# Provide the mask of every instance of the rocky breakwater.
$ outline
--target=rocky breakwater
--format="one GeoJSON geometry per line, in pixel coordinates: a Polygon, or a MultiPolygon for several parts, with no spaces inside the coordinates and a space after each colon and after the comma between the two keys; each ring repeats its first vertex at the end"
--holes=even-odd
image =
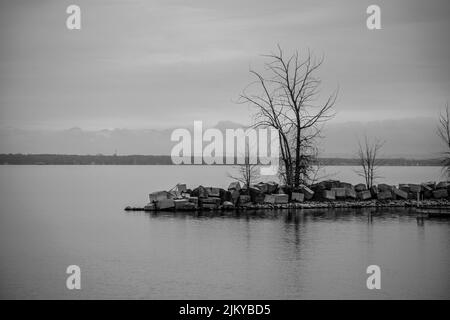
{"type": "Polygon", "coordinates": [[[227,190],[220,188],[199,186],[194,189],[188,189],[185,184],[179,184],[174,188],[168,191],[159,191],[149,194],[149,203],[143,207],[125,207],[126,211],[184,211],[207,210],[237,210],[260,209],[284,209],[333,208],[395,207],[450,208],[450,182],[430,182],[418,184],[401,184],[397,185],[379,184],[368,189],[364,184],[353,185],[349,183],[333,180],[328,180],[307,186],[302,185],[294,189],[271,182],[263,182],[250,186],[243,186],[238,182],[231,183],[227,190]]]}

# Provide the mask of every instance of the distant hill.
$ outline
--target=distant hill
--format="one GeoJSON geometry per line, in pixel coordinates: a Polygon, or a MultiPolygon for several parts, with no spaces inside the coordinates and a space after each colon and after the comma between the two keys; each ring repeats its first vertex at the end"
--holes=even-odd
{"type": "MultiPolygon", "coordinates": [[[[112,155],[75,155],[53,154],[0,154],[0,164],[3,165],[172,165],[171,157],[166,155],[128,155],[124,156],[112,155]]],[[[380,159],[380,165],[391,166],[440,166],[440,159],[421,159],[417,160],[405,159],[380,159]]],[[[322,166],[356,166],[359,164],[357,159],[331,158],[322,158],[318,160],[322,166]]]]}
{"type": "MultiPolygon", "coordinates": [[[[175,142],[171,142],[170,138],[173,128],[161,130],[145,129],[110,129],[91,131],[75,128],[57,131],[43,130],[27,130],[11,128],[0,128],[0,153],[47,154],[110,154],[131,155],[135,154],[156,155],[170,155],[171,149],[175,142]]],[[[324,138],[320,143],[321,156],[329,158],[354,158],[357,150],[358,138],[362,139],[365,133],[372,137],[377,137],[386,142],[381,153],[383,158],[429,159],[438,158],[442,148],[439,139],[436,134],[436,120],[431,118],[414,118],[410,119],[377,121],[365,123],[357,122],[337,123],[330,121],[323,131],[324,138]]],[[[214,127],[223,131],[228,128],[233,129],[245,126],[229,121],[221,121],[214,127]]]]}

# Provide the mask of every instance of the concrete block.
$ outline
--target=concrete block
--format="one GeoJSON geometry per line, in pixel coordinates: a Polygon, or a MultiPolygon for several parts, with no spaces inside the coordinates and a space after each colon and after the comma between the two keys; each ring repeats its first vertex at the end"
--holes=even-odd
{"type": "Polygon", "coordinates": [[[436,186],[436,189],[448,189],[449,185],[449,183],[445,181],[443,181],[439,182],[436,186]]]}
{"type": "Polygon", "coordinates": [[[365,190],[365,191],[358,192],[357,196],[359,197],[357,198],[364,201],[365,200],[370,200],[372,197],[372,195],[370,191],[369,190],[365,190]]]}
{"type": "Polygon", "coordinates": [[[379,184],[378,187],[379,192],[388,192],[386,191],[392,192],[392,186],[385,184],[379,184]]]}
{"type": "Polygon", "coordinates": [[[235,190],[239,191],[241,190],[241,186],[239,182],[233,182],[229,185],[228,190],[232,191],[230,190],[235,190]]]}
{"type": "Polygon", "coordinates": [[[323,193],[323,198],[326,200],[334,200],[336,199],[335,192],[332,190],[324,190],[323,193]]]}
{"type": "Polygon", "coordinates": [[[346,189],[344,188],[332,188],[331,191],[334,191],[335,195],[336,198],[343,199],[346,197],[346,189]]]}
{"type": "Polygon", "coordinates": [[[244,205],[250,203],[251,203],[251,197],[248,195],[240,195],[239,200],[239,205],[244,205]]]}
{"type": "Polygon", "coordinates": [[[209,197],[220,197],[220,188],[211,187],[207,187],[209,188],[206,188],[208,196],[209,197]]]}
{"type": "Polygon", "coordinates": [[[314,191],[310,189],[310,188],[304,185],[301,185],[300,188],[301,193],[303,193],[306,200],[311,200],[314,196],[314,191]]]}
{"type": "Polygon", "coordinates": [[[392,195],[391,191],[382,191],[384,192],[379,192],[377,195],[377,199],[380,200],[391,200],[393,199],[393,195],[392,195]]]}
{"type": "Polygon", "coordinates": [[[408,193],[402,190],[395,188],[393,188],[393,192],[398,198],[405,199],[405,200],[408,199],[408,193]]]}
{"type": "Polygon", "coordinates": [[[270,195],[265,195],[265,197],[264,202],[267,203],[274,204],[275,202],[275,195],[269,194],[270,195]]]}
{"type": "Polygon", "coordinates": [[[278,204],[287,204],[288,202],[288,195],[286,194],[276,194],[274,195],[275,199],[275,203],[278,204]]]}
{"type": "Polygon", "coordinates": [[[345,188],[346,194],[346,198],[355,199],[357,198],[357,194],[353,187],[349,188],[345,188]]]}
{"type": "Polygon", "coordinates": [[[149,198],[150,202],[160,201],[161,200],[171,199],[175,196],[171,193],[166,191],[159,191],[149,194],[149,198]]]}
{"type": "Polygon", "coordinates": [[[366,185],[364,184],[357,184],[355,187],[355,191],[358,192],[366,191],[367,189],[366,185]]]}
{"type": "Polygon", "coordinates": [[[409,184],[410,192],[414,193],[418,193],[422,191],[422,187],[421,185],[413,184],[409,184]]]}
{"type": "Polygon", "coordinates": [[[159,210],[171,209],[175,208],[175,203],[173,199],[161,199],[156,202],[156,208],[159,210]]]}
{"type": "Polygon", "coordinates": [[[291,198],[292,201],[297,202],[304,202],[305,196],[303,193],[295,192],[293,192],[291,198]]]}
{"type": "Polygon", "coordinates": [[[446,189],[438,189],[434,191],[433,192],[433,197],[436,199],[447,198],[448,196],[448,190],[446,189]]]}

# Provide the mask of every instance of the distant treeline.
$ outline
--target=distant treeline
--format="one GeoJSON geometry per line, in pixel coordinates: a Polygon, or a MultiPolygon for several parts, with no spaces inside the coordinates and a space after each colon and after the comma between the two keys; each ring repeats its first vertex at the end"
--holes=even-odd
{"type": "MultiPolygon", "coordinates": [[[[173,165],[172,160],[170,156],[164,155],[74,155],[52,154],[0,154],[0,164],[7,165],[7,164],[16,165],[173,165]]],[[[441,160],[437,159],[416,160],[412,159],[404,159],[399,158],[395,159],[380,159],[380,165],[389,166],[441,166],[441,160]]],[[[319,161],[321,165],[330,166],[355,166],[359,165],[359,159],[331,158],[321,158],[319,161]]]]}

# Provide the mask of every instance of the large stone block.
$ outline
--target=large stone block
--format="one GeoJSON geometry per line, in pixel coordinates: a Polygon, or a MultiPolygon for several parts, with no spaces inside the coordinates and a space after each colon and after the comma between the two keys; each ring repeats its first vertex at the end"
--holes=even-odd
{"type": "Polygon", "coordinates": [[[402,190],[395,188],[393,188],[393,192],[397,197],[405,200],[408,199],[408,193],[402,190]]]}
{"type": "Polygon", "coordinates": [[[162,199],[157,201],[156,200],[156,205],[157,209],[162,210],[171,209],[175,208],[175,203],[173,199],[162,199]]]}
{"type": "Polygon", "coordinates": [[[447,198],[448,196],[448,190],[446,189],[438,189],[434,191],[433,192],[433,197],[436,199],[447,198]]]}
{"type": "Polygon", "coordinates": [[[377,195],[377,199],[380,200],[389,200],[393,199],[393,195],[392,195],[391,191],[382,191],[384,192],[379,192],[377,195]]]}
{"type": "Polygon", "coordinates": [[[199,186],[193,190],[192,195],[193,196],[200,198],[207,198],[208,196],[208,194],[207,190],[203,186],[199,186]]]}
{"type": "Polygon", "coordinates": [[[331,191],[333,191],[335,193],[335,197],[339,199],[344,199],[346,196],[346,189],[344,188],[332,188],[331,191]]]}
{"type": "Polygon", "coordinates": [[[209,187],[207,188],[206,188],[208,196],[209,197],[220,197],[220,188],[213,187],[209,187]]]}
{"type": "Polygon", "coordinates": [[[303,202],[305,198],[305,195],[302,193],[297,192],[293,192],[291,198],[292,201],[297,202],[303,202]]]}
{"type": "Polygon", "coordinates": [[[379,184],[378,187],[379,192],[385,192],[387,191],[392,192],[392,186],[385,184],[379,184]]]}
{"type": "Polygon", "coordinates": [[[344,182],[340,182],[339,184],[339,188],[346,188],[353,189],[353,185],[349,183],[344,182]]]}
{"type": "Polygon", "coordinates": [[[422,191],[422,187],[421,185],[413,184],[409,184],[410,192],[414,193],[418,193],[422,191]]]}
{"type": "Polygon", "coordinates": [[[446,181],[442,181],[440,182],[436,185],[436,189],[448,189],[449,185],[450,184],[446,181]]]}
{"type": "Polygon", "coordinates": [[[366,191],[367,189],[366,185],[364,184],[357,184],[355,187],[355,191],[358,192],[366,191]]]}
{"type": "Polygon", "coordinates": [[[326,200],[334,200],[336,199],[335,192],[332,190],[324,190],[323,193],[323,198],[326,200]]]}
{"type": "Polygon", "coordinates": [[[358,195],[358,199],[363,200],[370,200],[372,197],[372,195],[370,191],[369,190],[365,190],[365,191],[358,192],[357,197],[358,195]]]}
{"type": "Polygon", "coordinates": [[[264,202],[267,203],[274,204],[275,202],[275,195],[271,194],[267,194],[269,195],[265,195],[265,197],[264,202]]]}
{"type": "Polygon", "coordinates": [[[251,203],[251,197],[248,195],[240,195],[239,200],[239,205],[245,205],[251,203]]]}
{"type": "Polygon", "coordinates": [[[288,195],[286,194],[276,194],[274,195],[275,199],[275,204],[287,204],[288,202],[288,195]]]}
{"type": "Polygon", "coordinates": [[[357,198],[357,194],[355,190],[354,191],[353,187],[351,188],[345,188],[346,192],[346,197],[350,199],[355,199],[357,198]]]}
{"type": "Polygon", "coordinates": [[[194,203],[189,201],[188,199],[177,199],[179,200],[174,200],[175,204],[175,209],[178,210],[192,210],[197,208],[197,204],[194,203]]]}
{"type": "Polygon", "coordinates": [[[304,185],[300,185],[299,190],[300,188],[301,193],[303,193],[305,197],[306,200],[311,200],[314,196],[314,191],[312,190],[308,187],[304,185]]]}
{"type": "Polygon", "coordinates": [[[374,187],[373,185],[370,189],[371,194],[373,198],[376,198],[378,193],[379,193],[378,187],[374,185],[374,187]]]}
{"type": "Polygon", "coordinates": [[[160,201],[161,200],[171,199],[175,196],[171,193],[166,191],[159,191],[149,194],[149,198],[150,202],[160,201]]]}
{"type": "Polygon", "coordinates": [[[235,190],[240,191],[241,189],[241,187],[240,182],[237,181],[235,182],[230,183],[229,188],[228,186],[228,190],[235,190]]]}

